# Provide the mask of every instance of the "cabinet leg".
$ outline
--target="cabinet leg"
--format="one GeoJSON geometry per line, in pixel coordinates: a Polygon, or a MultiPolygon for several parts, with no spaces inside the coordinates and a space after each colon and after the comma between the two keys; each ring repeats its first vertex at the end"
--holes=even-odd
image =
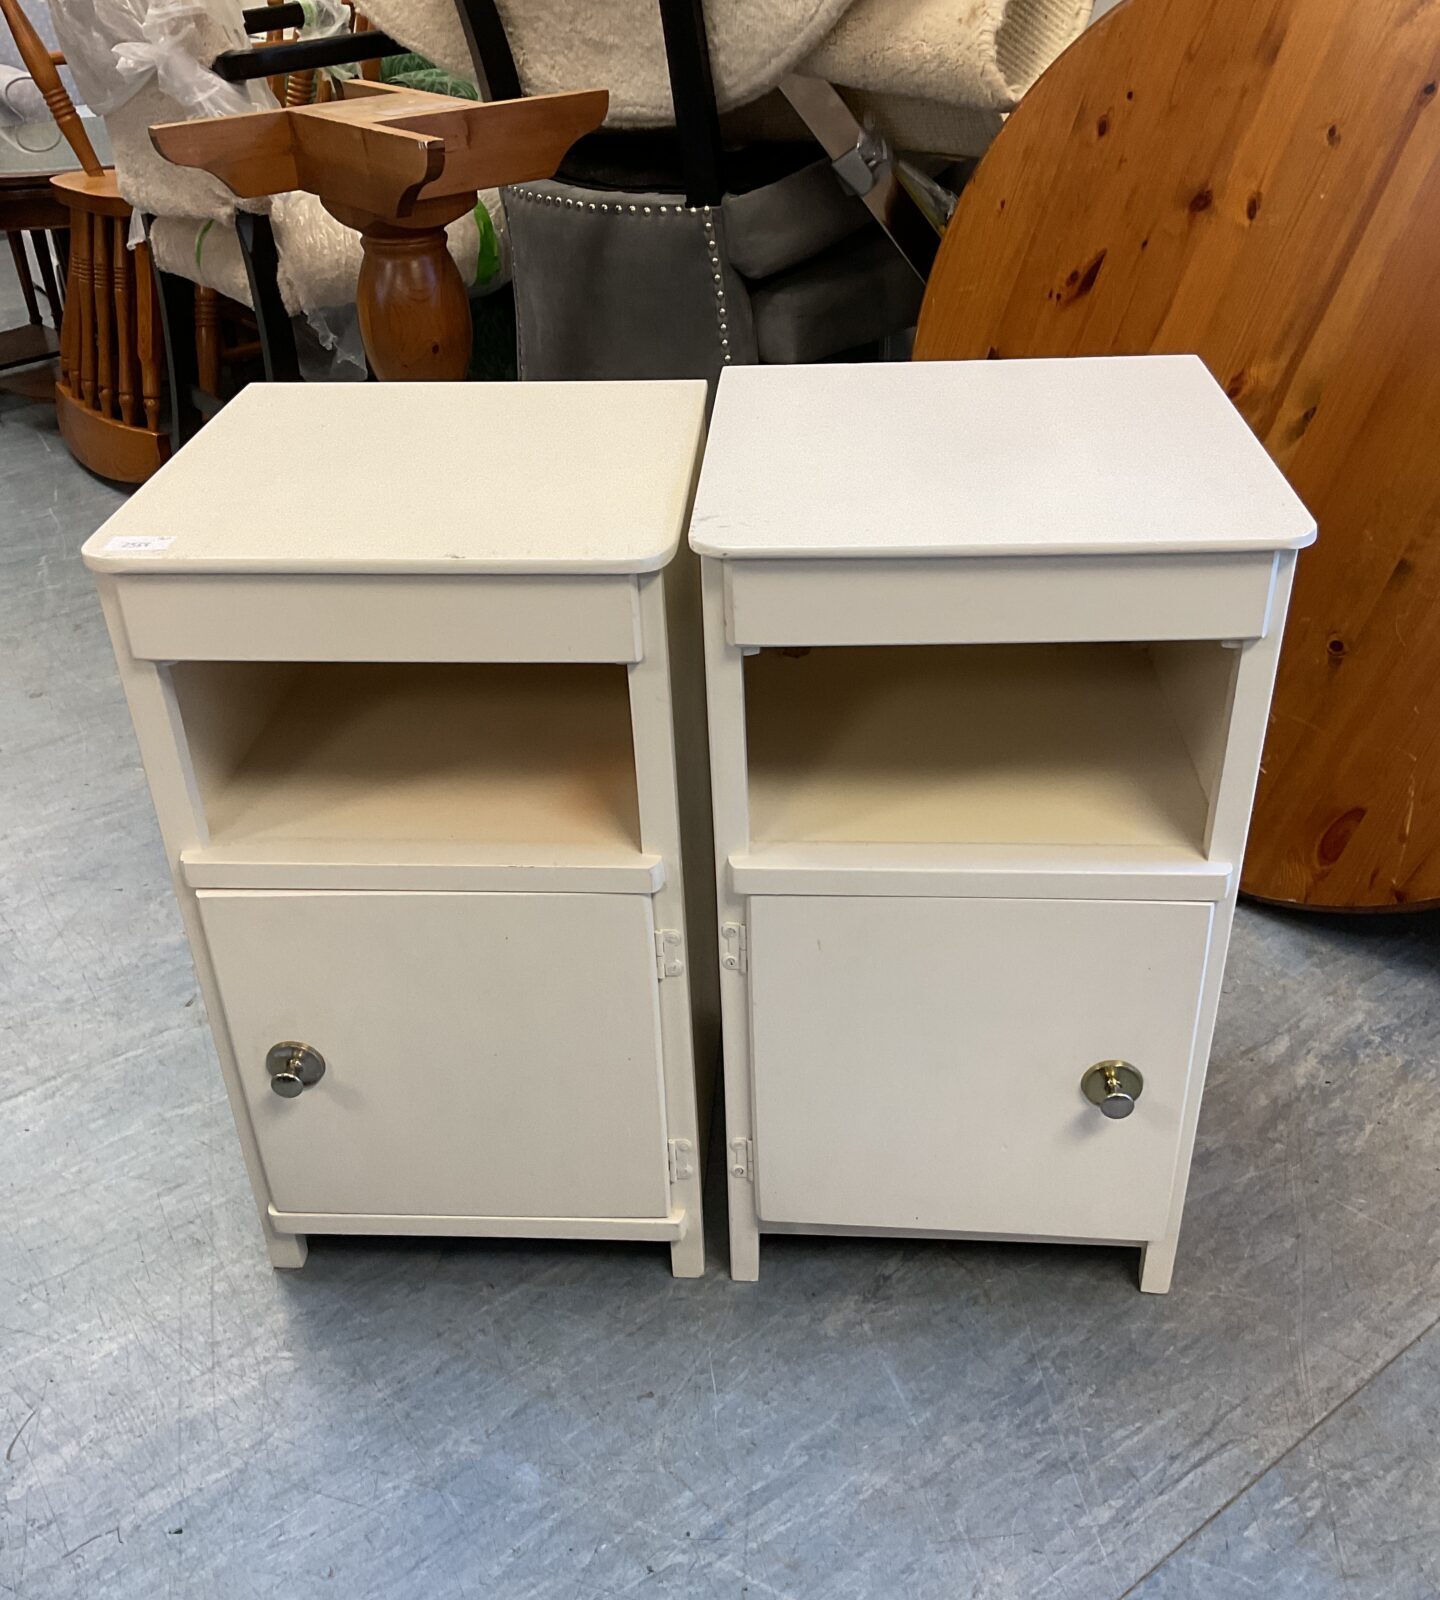
{"type": "Polygon", "coordinates": [[[295,1270],[304,1266],[308,1252],[307,1236],[302,1234],[284,1234],[277,1231],[266,1221],[262,1219],[262,1226],[272,1267],[278,1270],[295,1270]]]}
{"type": "Polygon", "coordinates": [[[1169,1293],[1178,1241],[1174,1235],[1166,1239],[1151,1242],[1141,1247],[1141,1259],[1139,1281],[1140,1290],[1145,1293],[1156,1294],[1169,1293]]]}
{"type": "Polygon", "coordinates": [[[730,1274],[733,1281],[754,1282],[759,1278],[759,1229],[755,1211],[753,1186],[748,1180],[738,1181],[732,1180],[729,1185],[730,1274]]]}
{"type": "Polygon", "coordinates": [[[705,1273],[705,1246],[703,1229],[693,1218],[685,1236],[671,1244],[672,1272],[676,1278],[701,1278],[705,1273]]]}

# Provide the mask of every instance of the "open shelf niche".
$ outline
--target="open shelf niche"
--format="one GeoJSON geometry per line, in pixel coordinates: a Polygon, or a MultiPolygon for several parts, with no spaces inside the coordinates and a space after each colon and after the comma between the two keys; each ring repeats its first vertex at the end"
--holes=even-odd
{"type": "Polygon", "coordinates": [[[330,849],[362,859],[411,859],[464,847],[521,847],[620,862],[641,851],[632,728],[625,666],[594,664],[336,664],[179,662],[170,671],[212,851],[281,858],[330,849]]]}
{"type": "Polygon", "coordinates": [[[805,650],[766,650],[747,659],[745,676],[751,841],[755,847],[802,844],[930,844],[1131,848],[1201,858],[1229,720],[1237,652],[1213,641],[1179,643],[828,647],[805,650]]]}

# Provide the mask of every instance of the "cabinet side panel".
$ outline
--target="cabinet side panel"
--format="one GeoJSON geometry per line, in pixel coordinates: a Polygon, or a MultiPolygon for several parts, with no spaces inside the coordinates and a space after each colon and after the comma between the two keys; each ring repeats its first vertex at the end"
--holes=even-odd
{"type": "Polygon", "coordinates": [[[749,848],[743,660],[740,649],[727,641],[727,584],[723,563],[707,557],[701,560],[702,607],[704,623],[705,675],[715,849],[717,918],[735,941],[720,958],[720,988],[731,1277],[743,1281],[754,1281],[759,1271],[759,1240],[749,1151],[752,1133],[748,983],[743,952],[746,905],[733,889],[728,868],[731,855],[749,848]]]}
{"type": "Polygon", "coordinates": [[[207,842],[197,786],[183,736],[180,711],[169,676],[153,662],[134,658],[116,594],[117,579],[101,576],[96,582],[115,651],[118,673],[127,700],[180,911],[210,1023],[229,1102],[264,1237],[277,1264],[300,1265],[304,1248],[280,1239],[269,1214],[270,1197],[253,1128],[224,1026],[212,958],[199,917],[196,896],[183,880],[181,854],[207,842]]]}
{"type": "Polygon", "coordinates": [[[714,845],[704,656],[698,558],[684,543],[665,575],[666,610],[686,903],[687,939],[691,956],[689,966],[695,1038],[696,1065],[703,1128],[711,1103],[719,1049],[719,982],[714,845]]]}
{"type": "Polygon", "coordinates": [[[1242,649],[1229,648],[1217,641],[1185,641],[1152,646],[1150,656],[1167,707],[1188,752],[1209,810],[1213,811],[1220,780],[1242,649]]]}
{"type": "Polygon", "coordinates": [[[203,803],[228,783],[253,745],[295,683],[300,667],[291,662],[226,663],[185,660],[162,670],[169,674],[198,794],[203,803]]]}
{"type": "MultiPolygon", "coordinates": [[[[1167,1229],[1157,1240],[1165,1246],[1155,1256],[1164,1261],[1175,1251],[1184,1206],[1203,1090],[1208,1070],[1246,842],[1296,562],[1294,551],[1277,554],[1270,632],[1241,648],[1218,786],[1212,806],[1208,844],[1210,855],[1235,862],[1236,873],[1227,897],[1216,906],[1213,938],[1200,1005],[1185,1117],[1179,1142],[1167,1229]]],[[[1157,1276],[1168,1284],[1168,1268],[1157,1276]]]]}

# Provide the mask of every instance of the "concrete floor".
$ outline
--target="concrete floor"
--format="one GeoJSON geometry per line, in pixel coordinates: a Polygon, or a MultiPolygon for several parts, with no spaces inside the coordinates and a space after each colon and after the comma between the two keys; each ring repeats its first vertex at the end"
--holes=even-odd
{"type": "MultiPolygon", "coordinates": [[[[727,1281],[719,1193],[712,1203],[712,1272],[699,1283],[672,1280],[664,1247],[315,1241],[303,1273],[277,1276],[268,1269],[98,610],[76,551],[120,498],[68,459],[47,406],[0,396],[0,1595],[49,1597],[595,1600],[620,1595],[936,1600],[1182,1600],[1264,1594],[1267,1600],[1412,1600],[1440,1594],[1440,940],[1436,917],[1340,919],[1241,911],[1172,1295],[1138,1295],[1133,1251],[772,1239],[758,1286],[727,1281]]],[[[214,492],[264,496],[263,474],[250,462],[214,492]]]]}

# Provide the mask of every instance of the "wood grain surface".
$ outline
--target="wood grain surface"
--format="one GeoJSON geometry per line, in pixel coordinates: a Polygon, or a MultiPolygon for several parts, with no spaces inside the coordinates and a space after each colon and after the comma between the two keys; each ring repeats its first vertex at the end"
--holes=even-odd
{"type": "Polygon", "coordinates": [[[1244,889],[1260,897],[1321,907],[1384,908],[1440,902],[1440,297],[1440,5],[1390,0],[1129,0],[1097,23],[1052,66],[1011,117],[962,196],[930,281],[915,346],[920,360],[1193,351],[1203,357],[1319,521],[1320,542],[1301,558],[1245,870],[1244,889]]]}

